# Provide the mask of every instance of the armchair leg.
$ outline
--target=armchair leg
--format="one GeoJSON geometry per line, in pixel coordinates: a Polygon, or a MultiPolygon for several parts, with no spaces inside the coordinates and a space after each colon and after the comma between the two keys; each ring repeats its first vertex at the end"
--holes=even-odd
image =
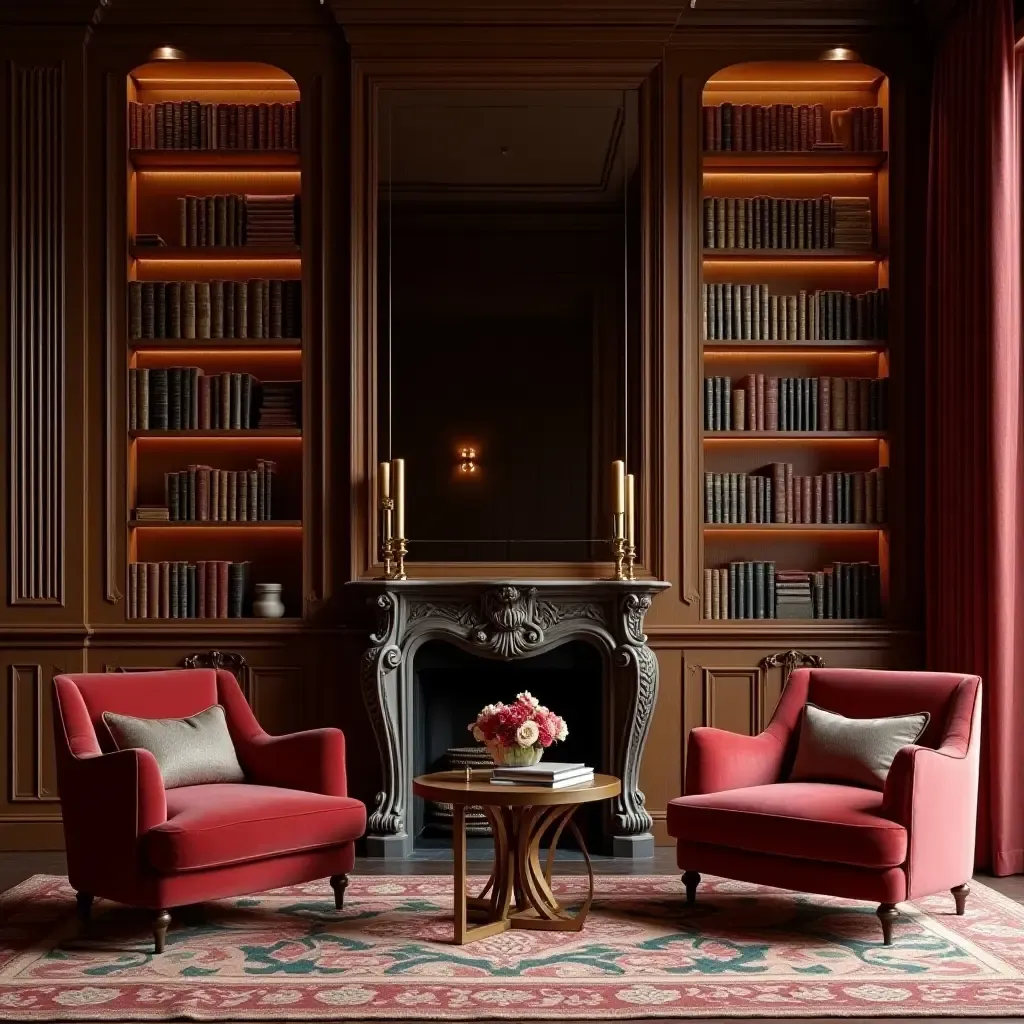
{"type": "Polygon", "coordinates": [[[171,916],[168,910],[164,909],[159,911],[156,915],[154,920],[153,929],[155,948],[155,954],[162,954],[164,951],[167,933],[171,920],[171,916]]]}
{"type": "Polygon", "coordinates": [[[691,905],[695,903],[697,890],[701,877],[699,873],[692,871],[685,871],[682,877],[682,881],[686,889],[687,900],[687,904],[691,905]]]}
{"type": "Polygon", "coordinates": [[[899,912],[895,905],[891,903],[883,903],[879,905],[876,913],[881,923],[883,932],[883,944],[887,946],[892,945],[892,935],[893,925],[899,916],[899,912]]]}
{"type": "Polygon", "coordinates": [[[330,876],[330,883],[334,893],[336,910],[343,910],[344,895],[349,882],[347,874],[338,874],[330,876]]]}
{"type": "Polygon", "coordinates": [[[79,919],[83,926],[87,926],[90,922],[91,914],[91,908],[94,897],[88,893],[76,892],[77,914],[79,919]]]}
{"type": "Polygon", "coordinates": [[[970,893],[970,886],[965,883],[951,889],[955,902],[957,916],[963,916],[965,913],[966,902],[967,898],[970,893]]]}

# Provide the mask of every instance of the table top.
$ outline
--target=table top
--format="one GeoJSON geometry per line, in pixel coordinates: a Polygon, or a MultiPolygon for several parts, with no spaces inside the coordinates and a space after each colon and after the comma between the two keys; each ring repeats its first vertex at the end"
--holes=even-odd
{"type": "Polygon", "coordinates": [[[440,802],[465,805],[540,806],[589,803],[618,796],[621,791],[621,783],[618,777],[596,773],[591,781],[555,789],[545,786],[517,785],[497,785],[490,782],[490,769],[472,771],[472,780],[467,782],[465,770],[440,772],[417,777],[412,781],[415,795],[440,802]]]}

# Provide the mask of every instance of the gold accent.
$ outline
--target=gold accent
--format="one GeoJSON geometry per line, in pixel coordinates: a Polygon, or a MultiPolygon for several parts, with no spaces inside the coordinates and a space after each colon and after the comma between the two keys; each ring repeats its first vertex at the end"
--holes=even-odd
{"type": "Polygon", "coordinates": [[[624,555],[625,559],[625,579],[631,580],[635,580],[634,569],[636,547],[631,543],[626,543],[624,555]]]}
{"type": "Polygon", "coordinates": [[[405,570],[405,557],[408,552],[406,537],[397,537],[392,539],[391,544],[391,553],[394,560],[394,565],[392,573],[388,578],[395,580],[405,580],[408,578],[405,570]]]}
{"type": "Polygon", "coordinates": [[[627,546],[624,537],[620,536],[615,536],[612,542],[614,554],[615,566],[615,573],[613,578],[616,580],[625,580],[630,578],[627,574],[624,565],[627,553],[627,546]]]}

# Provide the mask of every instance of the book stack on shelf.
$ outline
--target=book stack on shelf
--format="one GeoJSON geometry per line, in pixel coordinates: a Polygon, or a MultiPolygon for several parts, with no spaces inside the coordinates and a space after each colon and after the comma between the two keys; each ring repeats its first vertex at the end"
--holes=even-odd
{"type": "Polygon", "coordinates": [[[704,378],[704,430],[709,431],[806,431],[882,431],[886,430],[888,411],[888,387],[886,378],[864,378],[824,377],[796,378],[752,373],[736,382],[724,375],[704,378]]]}
{"type": "Polygon", "coordinates": [[[559,789],[593,782],[594,770],[583,763],[553,762],[540,762],[531,766],[497,766],[491,770],[490,783],[497,785],[520,785],[554,789],[559,789]]]}
{"type": "Polygon", "coordinates": [[[853,151],[882,151],[883,111],[880,106],[855,106],[846,111],[851,127],[849,142],[833,138],[830,118],[823,103],[774,103],[770,105],[724,102],[703,107],[703,147],[706,152],[783,152],[810,151],[822,147],[842,146],[853,151]]]}
{"type": "Polygon", "coordinates": [[[131,562],[129,569],[128,617],[134,619],[241,618],[248,603],[249,583],[249,563],[220,560],[204,560],[194,564],[185,561],[131,562]]]}
{"type": "Polygon", "coordinates": [[[268,381],[262,385],[262,397],[259,414],[259,425],[261,429],[276,428],[298,428],[301,424],[301,381],[268,381]]]}
{"type": "Polygon", "coordinates": [[[702,315],[705,340],[808,341],[885,339],[887,332],[888,289],[876,289],[860,294],[836,290],[801,290],[788,294],[772,293],[767,284],[733,283],[705,283],[703,287],[703,308],[702,315]]]}
{"type": "MultiPolygon", "coordinates": [[[[303,266],[300,233],[303,175],[299,150],[300,96],[294,79],[270,65],[175,61],[144,64],[128,75],[127,218],[130,263],[123,299],[127,373],[125,382],[127,485],[126,561],[128,568],[126,617],[133,622],[154,619],[235,619],[253,614],[249,593],[253,583],[278,582],[291,615],[303,615],[304,574],[303,483],[307,448],[301,435],[303,266]],[[282,519],[283,505],[295,510],[294,519],[282,519]]],[[[273,631],[282,620],[267,620],[261,627],[273,631]]]]}
{"type": "Polygon", "coordinates": [[[172,522],[268,522],[273,520],[273,498],[276,467],[275,461],[260,459],[255,469],[243,470],[224,470],[194,463],[183,470],[165,473],[165,518],[172,522]]]}
{"type": "Polygon", "coordinates": [[[130,150],[248,150],[261,151],[294,150],[298,148],[299,102],[221,103],[205,103],[193,100],[146,103],[130,101],[128,110],[129,146],[130,150]]]}
{"type": "Polygon", "coordinates": [[[301,332],[301,281],[263,278],[239,281],[219,280],[193,281],[129,281],[129,338],[136,339],[296,338],[301,332]]]}
{"type": "Polygon", "coordinates": [[[884,620],[891,564],[889,338],[902,324],[890,315],[889,218],[887,137],[888,81],[876,70],[854,62],[775,61],[725,68],[706,82],[703,105],[703,195],[698,228],[705,273],[697,316],[703,355],[702,526],[703,618],[707,620],[884,620]]]}
{"type": "Polygon", "coordinates": [[[867,471],[837,472],[812,475],[794,475],[792,463],[777,462],[754,473],[725,473],[705,472],[704,523],[709,524],[884,524],[886,520],[887,467],[880,467],[867,471]]]}
{"type": "Polygon", "coordinates": [[[871,250],[873,242],[870,198],[866,197],[834,197],[826,194],[815,198],[791,198],[760,195],[749,198],[704,197],[703,246],[707,249],[730,250],[821,250],[826,249],[871,250]]]}
{"type": "Polygon", "coordinates": [[[179,225],[179,245],[183,247],[232,247],[236,246],[281,247],[298,244],[298,197],[294,195],[215,194],[204,196],[186,195],[177,198],[179,225]]]}
{"type": "Polygon", "coordinates": [[[876,619],[882,616],[881,587],[881,572],[879,564],[836,562],[820,571],[779,570],[774,561],[735,561],[724,567],[704,570],[704,617],[711,620],[792,619],[876,619]]]}

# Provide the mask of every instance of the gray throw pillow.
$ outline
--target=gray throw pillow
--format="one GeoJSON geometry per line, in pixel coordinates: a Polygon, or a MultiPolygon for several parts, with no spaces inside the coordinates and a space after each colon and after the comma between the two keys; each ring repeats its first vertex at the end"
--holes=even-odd
{"type": "Polygon", "coordinates": [[[101,715],[117,749],[140,748],[150,751],[157,761],[166,789],[208,783],[243,782],[244,778],[228,729],[223,706],[214,705],[191,717],[180,719],[147,719],[107,712],[101,715]]]}
{"type": "Polygon", "coordinates": [[[926,729],[931,716],[926,712],[904,716],[864,719],[844,717],[808,703],[804,707],[795,760],[789,781],[824,781],[845,783],[883,790],[886,777],[897,752],[903,747],[915,743],[926,729]]]}

